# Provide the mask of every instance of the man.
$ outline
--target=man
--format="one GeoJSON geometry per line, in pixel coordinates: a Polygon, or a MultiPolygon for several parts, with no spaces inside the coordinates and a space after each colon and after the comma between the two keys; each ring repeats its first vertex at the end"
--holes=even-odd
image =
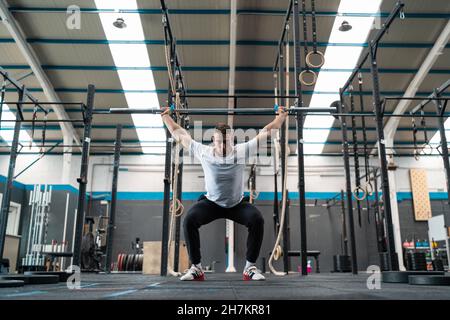
{"type": "Polygon", "coordinates": [[[255,266],[263,240],[264,222],[262,215],[256,207],[244,200],[244,179],[245,159],[257,153],[258,141],[265,139],[282,126],[287,116],[287,112],[281,106],[274,120],[264,127],[256,137],[247,142],[234,145],[233,135],[229,126],[225,124],[217,124],[213,137],[213,146],[207,146],[193,140],[188,132],[177,124],[169,115],[170,110],[166,109],[161,113],[162,119],[174,138],[178,142],[200,161],[204,172],[206,195],[201,197],[198,202],[193,205],[185,216],[183,226],[189,256],[192,266],[179,280],[205,280],[201,265],[199,228],[204,225],[220,218],[230,219],[248,228],[246,263],[243,273],[243,280],[265,280],[265,278],[255,266]]]}

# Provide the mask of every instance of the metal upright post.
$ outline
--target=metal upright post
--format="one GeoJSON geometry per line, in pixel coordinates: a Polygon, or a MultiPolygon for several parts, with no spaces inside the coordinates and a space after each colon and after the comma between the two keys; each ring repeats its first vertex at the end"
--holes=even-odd
{"type": "MultiPolygon", "coordinates": [[[[302,275],[307,275],[307,245],[306,222],[305,186],[304,166],[303,139],[303,135],[304,115],[301,113],[297,113],[296,119],[297,135],[297,148],[298,170],[298,184],[299,200],[300,222],[301,257],[302,275]]],[[[301,83],[299,78],[301,70],[300,51],[300,34],[299,11],[299,5],[298,0],[294,0],[292,18],[293,16],[293,23],[294,51],[295,95],[297,97],[296,104],[299,108],[303,106],[301,83]]]]}
{"type": "Polygon", "coordinates": [[[378,43],[372,41],[370,45],[371,70],[373,85],[373,102],[375,114],[378,145],[381,174],[382,193],[386,220],[387,241],[387,247],[389,258],[389,266],[390,270],[398,271],[399,267],[397,254],[395,248],[395,244],[391,210],[391,203],[389,182],[384,134],[384,129],[382,105],[380,95],[379,80],[378,67],[376,57],[378,43]]]}
{"type": "Polygon", "coordinates": [[[81,248],[84,219],[86,200],[87,176],[88,176],[89,158],[91,139],[92,118],[93,114],[95,89],[95,85],[89,85],[88,87],[86,108],[84,111],[84,134],[82,148],[80,176],[77,180],[79,184],[79,188],[77,213],[75,234],[73,256],[73,264],[80,267],[81,259],[81,248]]]}
{"type": "Polygon", "coordinates": [[[25,86],[18,90],[18,99],[19,103],[17,105],[16,120],[14,130],[13,140],[11,146],[9,166],[7,179],[5,183],[2,201],[0,216],[0,258],[3,258],[7,225],[8,217],[10,206],[10,201],[13,184],[16,161],[18,153],[19,138],[20,134],[21,126],[21,120],[22,120],[20,116],[22,108],[22,104],[20,103],[24,101],[25,86]]]}
{"type": "Polygon", "coordinates": [[[289,208],[290,202],[288,192],[286,194],[287,198],[286,200],[285,219],[283,229],[283,263],[284,271],[287,275],[289,272],[289,261],[290,241],[290,237],[289,216],[289,208]]]}
{"type": "Polygon", "coordinates": [[[113,173],[112,181],[111,202],[110,210],[109,214],[107,234],[106,245],[106,255],[105,272],[109,273],[111,270],[112,251],[113,241],[113,237],[115,225],[115,221],[117,202],[117,191],[118,181],[120,162],[122,138],[122,125],[118,124],[116,130],[116,137],[114,154],[113,173]]]}
{"type": "MultiPolygon", "coordinates": [[[[160,276],[167,276],[168,258],[168,243],[169,239],[170,199],[170,194],[172,161],[171,156],[173,139],[170,132],[166,126],[166,144],[165,161],[164,184],[163,209],[162,233],[161,254],[161,261],[160,276]]],[[[168,101],[169,106],[173,103],[172,90],[171,85],[169,80],[168,101]]],[[[171,62],[173,65],[173,50],[171,49],[171,62]]],[[[170,43],[171,48],[173,48],[173,45],[170,43]]]]}
{"type": "MultiPolygon", "coordinates": [[[[348,138],[347,133],[347,123],[346,116],[341,116],[340,122],[341,122],[342,141],[343,147],[343,157],[345,173],[346,185],[346,193],[347,207],[349,227],[350,237],[350,241],[352,264],[352,273],[357,275],[358,271],[355,235],[354,229],[353,208],[351,181],[350,167],[348,138]]],[[[340,102],[338,105],[338,113],[346,112],[344,110],[343,91],[340,88],[340,102]]]]}
{"type": "MultiPolygon", "coordinates": [[[[176,216],[175,235],[174,258],[174,271],[177,272],[179,271],[179,264],[180,248],[181,218],[179,215],[177,218],[176,216]]],[[[183,166],[183,160],[182,162],[184,152],[183,148],[180,148],[180,155],[179,155],[181,160],[178,166],[177,171],[178,169],[177,191],[177,197],[181,202],[182,200],[182,188],[183,166]]],[[[182,120],[182,127],[184,127],[184,120],[182,120]]]]}
{"type": "MultiPolygon", "coordinates": [[[[446,180],[447,188],[447,199],[448,207],[445,211],[444,217],[445,225],[448,229],[450,226],[450,165],[448,147],[448,143],[445,130],[444,118],[440,116],[438,118],[438,121],[441,145],[441,150],[440,152],[443,160],[445,171],[446,180]]],[[[441,100],[434,100],[437,109],[436,111],[439,116],[442,112],[444,107],[441,100]]],[[[437,90],[435,90],[435,98],[439,97],[437,90]]]]}
{"type": "Polygon", "coordinates": [[[342,222],[342,228],[343,248],[343,254],[346,256],[348,256],[348,242],[347,231],[346,220],[345,215],[346,217],[345,204],[345,197],[344,190],[341,190],[340,196],[341,198],[341,202],[342,222]]]}

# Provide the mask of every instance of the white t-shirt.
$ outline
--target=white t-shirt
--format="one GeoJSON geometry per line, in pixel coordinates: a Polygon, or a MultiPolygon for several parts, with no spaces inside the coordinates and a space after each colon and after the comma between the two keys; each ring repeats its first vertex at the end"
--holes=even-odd
{"type": "Polygon", "coordinates": [[[246,164],[251,163],[252,159],[257,153],[257,139],[254,138],[247,142],[235,145],[231,154],[225,157],[215,156],[213,147],[202,144],[192,140],[189,148],[190,152],[195,158],[199,160],[202,166],[205,178],[206,198],[225,208],[229,208],[235,206],[242,200],[244,192],[244,171],[246,164]]]}

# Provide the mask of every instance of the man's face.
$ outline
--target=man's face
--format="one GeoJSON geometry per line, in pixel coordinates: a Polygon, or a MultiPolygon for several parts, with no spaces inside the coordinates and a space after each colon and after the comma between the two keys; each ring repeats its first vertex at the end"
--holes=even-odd
{"type": "Polygon", "coordinates": [[[224,157],[229,154],[233,147],[233,136],[231,130],[227,130],[227,134],[223,135],[221,132],[216,130],[213,135],[214,149],[216,155],[219,155],[224,157]]]}

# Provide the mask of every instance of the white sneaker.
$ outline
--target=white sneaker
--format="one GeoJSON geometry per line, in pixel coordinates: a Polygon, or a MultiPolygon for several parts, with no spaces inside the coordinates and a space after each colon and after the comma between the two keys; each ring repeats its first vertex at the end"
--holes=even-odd
{"type": "Polygon", "coordinates": [[[254,280],[258,281],[265,280],[265,278],[261,272],[261,271],[256,268],[256,266],[250,266],[250,267],[243,271],[243,280],[246,281],[254,280]]]}
{"type": "Polygon", "coordinates": [[[205,276],[203,271],[199,268],[198,268],[194,265],[192,265],[190,269],[186,270],[186,272],[180,279],[180,280],[185,281],[203,281],[205,280],[205,276]]]}

